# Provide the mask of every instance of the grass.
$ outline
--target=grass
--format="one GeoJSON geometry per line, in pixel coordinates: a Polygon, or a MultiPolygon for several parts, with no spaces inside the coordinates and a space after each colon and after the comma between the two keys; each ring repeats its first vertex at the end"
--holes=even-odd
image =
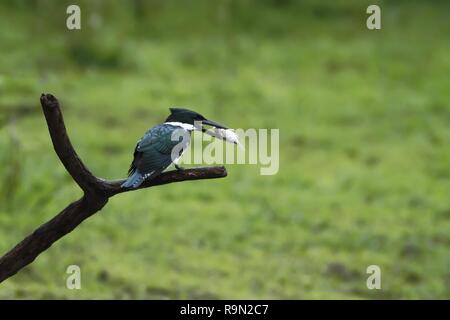
{"type": "Polygon", "coordinates": [[[182,183],[118,195],[100,212],[49,249],[30,266],[0,285],[0,298],[120,298],[244,298],[305,299],[450,298],[450,178],[450,90],[450,72],[448,4],[441,2],[382,2],[382,31],[370,31],[365,28],[367,2],[354,1],[323,2],[267,1],[219,1],[213,6],[199,0],[185,4],[146,2],[140,10],[120,2],[81,1],[83,30],[70,32],[65,29],[65,2],[49,1],[17,2],[8,1],[0,7],[0,48],[0,251],[5,252],[23,237],[82,195],[55,156],[38,102],[40,92],[49,92],[61,99],[70,137],[82,159],[96,175],[108,178],[125,177],[136,141],[146,129],[165,119],[170,105],[187,106],[235,128],[280,128],[280,172],[274,176],[260,176],[258,166],[228,165],[229,176],[225,179],[182,183]],[[82,271],[82,289],[70,291],[65,286],[67,265],[78,264],[82,271]],[[374,263],[382,269],[382,291],[366,289],[366,268],[374,263]]]}

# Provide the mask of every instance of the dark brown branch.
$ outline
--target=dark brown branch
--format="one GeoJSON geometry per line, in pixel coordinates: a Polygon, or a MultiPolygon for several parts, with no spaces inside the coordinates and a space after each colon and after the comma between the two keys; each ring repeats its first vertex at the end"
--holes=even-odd
{"type": "MultiPolygon", "coordinates": [[[[124,189],[120,187],[124,180],[110,181],[95,177],[86,167],[76,153],[68,137],[59,104],[56,98],[49,94],[42,94],[41,103],[55,151],[66,169],[84,192],[84,197],[72,203],[53,218],[39,227],[7,253],[0,260],[0,282],[10,277],[35,260],[38,255],[47,249],[55,242],[73,230],[84,220],[102,209],[111,197],[119,193],[131,191],[135,189],[124,189]]],[[[202,168],[187,169],[183,171],[172,171],[166,172],[155,178],[142,184],[139,189],[146,188],[176,182],[227,177],[227,173],[224,167],[206,167],[202,168]]]]}
{"type": "Polygon", "coordinates": [[[155,178],[151,180],[146,181],[139,187],[135,189],[124,189],[119,186],[126,180],[106,181],[102,182],[102,191],[110,197],[119,193],[127,192],[150,187],[162,185],[170,183],[186,181],[193,180],[199,180],[206,179],[219,178],[226,177],[227,173],[224,167],[203,167],[199,168],[185,169],[182,171],[174,170],[163,173],[155,178]]]}
{"type": "Polygon", "coordinates": [[[94,191],[98,187],[99,183],[98,179],[94,176],[91,173],[86,167],[78,156],[71,143],[66,130],[61,110],[57,99],[53,95],[47,94],[48,95],[42,94],[40,99],[42,107],[47,123],[48,128],[53,144],[56,153],[68,172],[83,191],[88,192],[94,191]]]}

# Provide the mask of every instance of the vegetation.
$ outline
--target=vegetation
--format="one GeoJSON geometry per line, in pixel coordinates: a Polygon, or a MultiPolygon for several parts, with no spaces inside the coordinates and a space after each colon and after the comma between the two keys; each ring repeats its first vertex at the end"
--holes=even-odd
{"type": "Polygon", "coordinates": [[[128,193],[113,198],[106,208],[42,254],[33,264],[0,285],[0,298],[157,298],[273,298],[278,299],[333,298],[450,298],[450,54],[449,4],[443,1],[376,1],[382,8],[382,31],[370,31],[365,27],[366,7],[374,1],[251,0],[243,1],[79,1],[82,17],[81,31],[67,31],[65,10],[71,1],[7,1],[0,6],[0,255],[81,195],[54,153],[39,103],[40,92],[51,92],[62,101],[66,123],[72,142],[83,160],[96,175],[112,179],[125,177],[137,139],[150,127],[164,120],[170,106],[187,106],[235,128],[280,128],[280,172],[273,176],[261,176],[257,165],[226,165],[230,175],[225,179],[182,183],[128,193]],[[67,265],[78,264],[82,272],[82,290],[68,290],[65,285],[67,265]],[[382,290],[366,289],[366,268],[374,263],[382,269],[382,290]]]}

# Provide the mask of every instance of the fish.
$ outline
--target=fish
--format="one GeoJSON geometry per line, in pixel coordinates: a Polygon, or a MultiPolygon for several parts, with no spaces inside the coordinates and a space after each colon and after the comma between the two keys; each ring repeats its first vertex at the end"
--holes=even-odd
{"type": "Polygon", "coordinates": [[[239,138],[234,129],[233,129],[212,128],[205,131],[205,133],[216,138],[221,139],[230,143],[236,144],[237,145],[242,149],[244,149],[243,145],[240,143],[239,138]]]}

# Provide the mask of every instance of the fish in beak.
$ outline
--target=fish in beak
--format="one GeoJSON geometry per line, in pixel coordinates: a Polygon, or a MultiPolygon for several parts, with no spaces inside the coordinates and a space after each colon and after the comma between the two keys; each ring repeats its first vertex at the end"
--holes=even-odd
{"type": "Polygon", "coordinates": [[[203,120],[202,123],[203,124],[209,125],[215,127],[211,129],[207,129],[203,127],[202,126],[202,131],[207,134],[211,136],[237,145],[242,149],[244,150],[244,148],[240,142],[239,139],[238,135],[236,134],[234,130],[210,120],[203,120]]]}

